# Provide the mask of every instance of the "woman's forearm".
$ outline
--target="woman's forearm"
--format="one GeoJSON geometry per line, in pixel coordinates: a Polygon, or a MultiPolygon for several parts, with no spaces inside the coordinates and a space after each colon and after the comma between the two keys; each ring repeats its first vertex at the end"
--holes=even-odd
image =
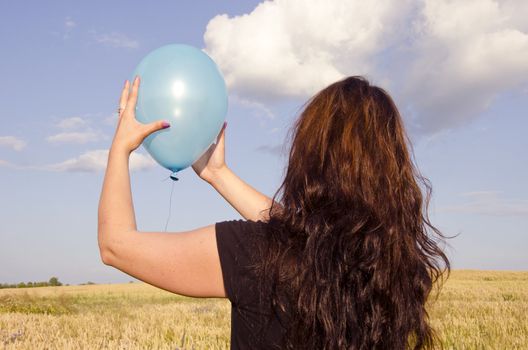
{"type": "Polygon", "coordinates": [[[271,206],[272,199],[258,191],[242,180],[226,166],[216,172],[210,183],[219,193],[225,199],[246,219],[255,221],[259,220],[268,221],[269,217],[269,210],[271,206]]]}
{"type": "Polygon", "coordinates": [[[119,235],[136,230],[136,224],[130,185],[129,166],[129,152],[118,147],[112,147],[109,152],[108,161],[98,208],[98,240],[101,251],[111,251],[111,243],[119,240],[119,235]]]}

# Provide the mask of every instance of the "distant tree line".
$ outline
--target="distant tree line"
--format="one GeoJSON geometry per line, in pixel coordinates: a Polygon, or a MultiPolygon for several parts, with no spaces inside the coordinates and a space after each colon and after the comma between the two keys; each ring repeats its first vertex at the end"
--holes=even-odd
{"type": "Polygon", "coordinates": [[[11,288],[31,288],[35,287],[56,286],[62,286],[63,284],[59,281],[57,277],[52,277],[46,282],[21,282],[17,284],[14,284],[0,283],[0,289],[11,288]]]}

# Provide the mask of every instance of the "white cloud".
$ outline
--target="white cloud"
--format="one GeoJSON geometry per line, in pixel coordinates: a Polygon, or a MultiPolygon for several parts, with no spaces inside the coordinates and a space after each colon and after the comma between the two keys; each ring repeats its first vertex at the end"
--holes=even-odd
{"type": "MultiPolygon", "coordinates": [[[[106,169],[109,151],[105,149],[88,151],[76,157],[57,163],[32,166],[19,165],[0,159],[0,166],[2,166],[22,170],[39,170],[59,172],[94,172],[103,171],[106,169]]],[[[149,169],[153,167],[157,164],[148,154],[134,152],[130,155],[129,168],[132,171],[139,171],[149,169]]]]}
{"type": "Polygon", "coordinates": [[[131,171],[135,171],[146,170],[154,167],[159,165],[147,154],[145,154],[133,152],[130,157],[130,161],[129,165],[131,171]]]}
{"type": "Polygon", "coordinates": [[[440,211],[461,213],[478,214],[492,216],[528,216],[528,200],[524,199],[519,199],[505,198],[501,191],[479,191],[477,192],[469,192],[460,194],[467,200],[464,203],[455,205],[447,206],[439,208],[440,211]]]}
{"type": "Polygon", "coordinates": [[[65,20],[64,25],[67,29],[70,29],[76,27],[77,24],[76,23],[69,15],[65,20]]]}
{"type": "Polygon", "coordinates": [[[114,112],[109,114],[105,117],[104,118],[102,122],[106,125],[112,126],[115,127],[117,126],[117,122],[119,117],[117,112],[114,112]]]}
{"type": "Polygon", "coordinates": [[[256,151],[263,152],[261,153],[266,153],[277,156],[284,156],[285,154],[284,145],[280,144],[279,144],[271,146],[272,145],[262,145],[256,148],[256,151]]]}
{"type": "MultiPolygon", "coordinates": [[[[44,168],[51,171],[68,172],[93,172],[105,170],[106,168],[108,157],[108,150],[104,149],[94,150],[86,152],[77,157],[69,159],[59,163],[47,165],[44,168]]],[[[130,156],[129,166],[131,171],[135,171],[144,170],[155,166],[155,161],[150,156],[135,152],[133,152],[130,156]]]]}
{"type": "Polygon", "coordinates": [[[8,147],[16,151],[20,151],[26,147],[27,143],[23,140],[14,136],[0,136],[0,146],[3,146],[8,147]]]}
{"type": "Polygon", "coordinates": [[[49,142],[54,143],[69,143],[84,144],[90,142],[94,142],[100,140],[102,134],[92,131],[84,131],[82,132],[64,132],[49,136],[45,139],[49,142]]]}
{"type": "Polygon", "coordinates": [[[274,113],[264,104],[256,101],[244,99],[236,95],[230,97],[230,102],[234,103],[246,108],[254,111],[254,115],[259,117],[263,117],[266,119],[274,119],[275,117],[274,113]]]}
{"type": "Polygon", "coordinates": [[[61,32],[63,33],[55,32],[53,33],[55,34],[62,35],[62,37],[65,41],[71,37],[71,33],[72,33],[77,24],[70,16],[67,16],[64,20],[63,24],[65,29],[61,32]]]}
{"type": "Polygon", "coordinates": [[[512,16],[499,2],[491,0],[470,0],[455,2],[443,0],[425,0],[423,10],[416,27],[418,32],[411,50],[414,56],[412,62],[407,69],[409,82],[405,87],[404,100],[421,114],[417,123],[419,128],[428,133],[458,125],[475,117],[489,106],[501,92],[520,87],[528,81],[528,34],[522,30],[512,16]]]}
{"type": "Polygon", "coordinates": [[[84,144],[90,142],[95,142],[108,137],[100,130],[95,130],[88,125],[90,125],[89,114],[82,117],[78,116],[60,119],[55,125],[58,128],[62,130],[62,131],[56,134],[48,136],[46,140],[51,143],[65,143],[84,144]]]}
{"type": "Polygon", "coordinates": [[[139,42],[136,40],[130,38],[124,34],[116,32],[99,34],[93,32],[94,37],[95,41],[101,44],[117,48],[126,48],[135,49],[139,47],[139,42]]]}
{"type": "Polygon", "coordinates": [[[314,93],[323,86],[336,80],[351,72],[360,73],[371,69],[371,56],[379,52],[391,36],[387,27],[396,22],[399,14],[406,8],[407,1],[393,1],[385,0],[373,2],[357,1],[297,0],[278,0],[262,2],[250,14],[230,18],[226,15],[215,16],[208,24],[204,36],[206,46],[205,51],[211,55],[222,69],[228,85],[238,92],[246,95],[259,97],[292,96],[306,96],[314,93]]]}
{"type": "Polygon", "coordinates": [[[275,0],[261,3],[249,14],[232,17],[220,14],[209,21],[204,35],[205,51],[213,57],[220,67],[231,90],[242,98],[263,102],[275,98],[296,96],[306,98],[333,81],[349,75],[364,75],[393,92],[405,115],[412,118],[415,127],[423,133],[432,134],[467,122],[488,107],[500,93],[525,86],[528,81],[528,23],[525,19],[528,8],[525,0],[467,0],[463,1],[433,0],[380,1],[366,2],[358,0],[275,0]]]}
{"type": "Polygon", "coordinates": [[[87,121],[83,118],[78,116],[73,117],[65,118],[59,121],[56,125],[58,128],[65,129],[77,129],[86,125],[87,121]]]}
{"type": "Polygon", "coordinates": [[[15,164],[8,161],[7,161],[0,159],[0,166],[16,169],[22,168],[21,167],[15,164]]]}

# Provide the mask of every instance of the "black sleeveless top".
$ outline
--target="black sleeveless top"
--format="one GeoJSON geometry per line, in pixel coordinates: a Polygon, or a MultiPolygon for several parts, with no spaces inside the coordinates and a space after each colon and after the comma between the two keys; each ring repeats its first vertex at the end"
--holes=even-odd
{"type": "Polygon", "coordinates": [[[269,303],[269,295],[261,299],[257,279],[253,272],[248,268],[258,257],[254,244],[260,242],[256,239],[250,244],[249,236],[264,230],[266,223],[262,221],[229,220],[215,223],[217,245],[218,249],[226,294],[231,303],[231,349],[280,349],[282,340],[286,331],[285,327],[288,317],[284,314],[273,312],[269,303]]]}

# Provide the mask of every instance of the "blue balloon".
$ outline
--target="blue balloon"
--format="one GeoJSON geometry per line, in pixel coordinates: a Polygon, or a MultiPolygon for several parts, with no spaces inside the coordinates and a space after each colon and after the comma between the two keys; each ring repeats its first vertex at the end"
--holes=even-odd
{"type": "Polygon", "coordinates": [[[213,60],[199,48],[181,44],[171,44],[159,48],[148,54],[139,64],[133,72],[133,77],[139,75],[141,80],[136,109],[136,119],[144,124],[159,120],[170,121],[171,127],[153,133],[143,140],[143,145],[148,152],[159,164],[173,172],[177,172],[190,166],[205,152],[214,141],[222,127],[227,113],[227,90],[223,76],[213,60]]]}

